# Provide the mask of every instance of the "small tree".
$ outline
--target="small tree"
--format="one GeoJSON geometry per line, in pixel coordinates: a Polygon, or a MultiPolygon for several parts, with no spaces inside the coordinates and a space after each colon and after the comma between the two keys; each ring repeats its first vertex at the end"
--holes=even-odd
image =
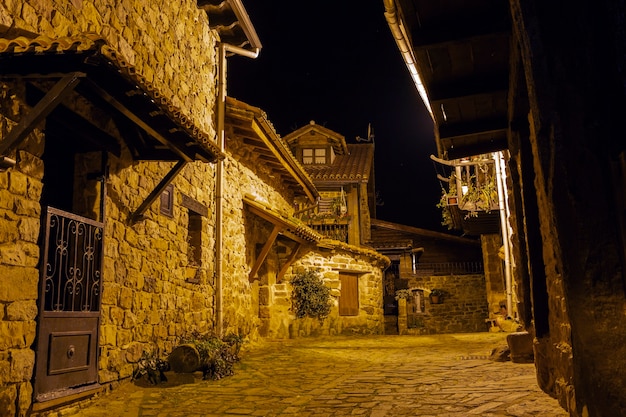
{"type": "Polygon", "coordinates": [[[331,307],[330,294],[330,289],[326,287],[316,271],[312,270],[307,270],[296,275],[291,281],[293,288],[292,297],[293,309],[297,318],[311,317],[316,318],[322,321],[329,315],[331,307]]]}

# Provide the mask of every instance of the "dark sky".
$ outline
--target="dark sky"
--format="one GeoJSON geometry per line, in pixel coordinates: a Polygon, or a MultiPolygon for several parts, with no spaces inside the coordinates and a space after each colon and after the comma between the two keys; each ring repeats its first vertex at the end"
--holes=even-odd
{"type": "Polygon", "coordinates": [[[355,143],[357,136],[366,137],[369,122],[375,133],[375,166],[376,188],[384,205],[377,207],[377,219],[438,231],[448,231],[440,225],[441,211],[435,207],[440,195],[440,187],[430,155],[436,153],[432,121],[416,90],[385,20],[383,0],[323,0],[312,2],[277,0],[268,1],[246,0],[244,4],[263,46],[258,59],[235,56],[228,59],[228,95],[264,110],[280,135],[284,136],[312,120],[345,136],[348,143],[355,143]]]}

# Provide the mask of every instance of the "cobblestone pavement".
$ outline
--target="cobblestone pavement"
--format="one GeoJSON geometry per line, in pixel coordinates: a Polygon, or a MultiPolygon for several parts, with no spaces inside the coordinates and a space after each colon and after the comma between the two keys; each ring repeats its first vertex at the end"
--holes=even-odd
{"type": "Polygon", "coordinates": [[[63,414],[90,417],[156,416],[160,417],[231,416],[364,416],[377,417],[418,416],[425,417],[434,416],[463,417],[472,416],[559,417],[568,415],[555,400],[537,388],[534,365],[491,361],[487,359],[493,347],[506,345],[505,333],[475,333],[429,336],[391,336],[312,338],[278,341],[265,341],[258,345],[247,347],[242,353],[242,361],[236,365],[235,375],[216,381],[204,381],[199,374],[168,374],[168,382],[153,387],[129,382],[91,402],[82,409],[66,409],[63,414]]]}

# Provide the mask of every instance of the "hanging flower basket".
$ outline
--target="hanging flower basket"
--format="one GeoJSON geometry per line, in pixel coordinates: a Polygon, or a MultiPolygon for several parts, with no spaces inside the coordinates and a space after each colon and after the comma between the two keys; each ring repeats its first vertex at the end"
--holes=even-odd
{"type": "Polygon", "coordinates": [[[439,304],[443,303],[444,295],[444,291],[439,289],[434,289],[430,292],[429,296],[431,304],[439,304]]]}

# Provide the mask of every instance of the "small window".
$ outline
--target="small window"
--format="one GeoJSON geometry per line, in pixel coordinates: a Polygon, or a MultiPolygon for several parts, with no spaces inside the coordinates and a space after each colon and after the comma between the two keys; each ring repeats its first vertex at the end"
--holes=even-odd
{"type": "Polygon", "coordinates": [[[313,163],[313,149],[303,149],[302,152],[303,158],[302,162],[304,163],[302,164],[308,165],[313,163]]]}
{"type": "Polygon", "coordinates": [[[315,164],[325,164],[326,162],[326,149],[322,148],[318,148],[316,149],[315,150],[315,164]]]}
{"type": "Polygon", "coordinates": [[[340,274],[339,276],[341,287],[339,301],[339,316],[357,316],[359,312],[358,289],[358,276],[351,274],[340,274]]]}
{"type": "Polygon", "coordinates": [[[196,267],[200,267],[202,262],[202,216],[199,215],[190,211],[189,216],[187,240],[187,250],[188,266],[196,267]]]}
{"type": "Polygon", "coordinates": [[[173,184],[168,184],[165,188],[161,194],[160,199],[160,212],[165,215],[169,217],[173,217],[173,184]]]}
{"type": "Polygon", "coordinates": [[[304,165],[319,164],[327,164],[326,152],[326,148],[303,148],[302,151],[302,162],[304,165]]]}

